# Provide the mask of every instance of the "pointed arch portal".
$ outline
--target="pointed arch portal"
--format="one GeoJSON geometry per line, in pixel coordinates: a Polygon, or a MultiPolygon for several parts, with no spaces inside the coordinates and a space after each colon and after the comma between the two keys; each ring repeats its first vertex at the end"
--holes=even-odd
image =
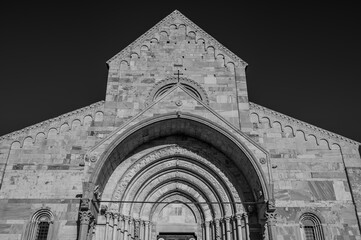
{"type": "MultiPolygon", "coordinates": [[[[189,114],[174,113],[154,117],[131,127],[114,140],[100,157],[95,166],[89,168],[89,186],[96,186],[102,193],[100,203],[102,210],[97,217],[96,239],[129,240],[151,240],[171,235],[178,236],[187,235],[206,240],[213,239],[225,240],[242,239],[263,239],[264,229],[264,217],[269,194],[266,179],[253,155],[244,144],[225,129],[203,118],[189,114]]],[[[93,188],[89,187],[84,196],[90,196],[93,188]]]]}

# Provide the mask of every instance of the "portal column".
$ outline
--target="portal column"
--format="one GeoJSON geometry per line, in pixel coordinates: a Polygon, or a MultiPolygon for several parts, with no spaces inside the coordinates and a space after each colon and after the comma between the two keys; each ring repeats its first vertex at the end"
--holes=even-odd
{"type": "Polygon", "coordinates": [[[131,217],[129,220],[129,228],[128,239],[130,240],[134,240],[134,221],[131,217]]]}
{"type": "Polygon", "coordinates": [[[108,240],[109,230],[109,224],[111,216],[112,215],[110,211],[109,213],[108,210],[105,214],[106,221],[105,228],[105,232],[104,239],[107,240],[108,240]]]}
{"type": "Polygon", "coordinates": [[[248,213],[244,213],[243,215],[244,219],[244,224],[245,234],[246,240],[250,240],[250,235],[249,224],[248,213]]]}
{"type": "Polygon", "coordinates": [[[118,213],[113,213],[113,238],[111,239],[116,240],[117,240],[118,228],[120,214],[118,213]]]}
{"type": "Polygon", "coordinates": [[[124,240],[128,240],[129,230],[129,222],[130,218],[128,216],[124,216],[124,231],[123,236],[124,234],[124,240]]]}
{"type": "Polygon", "coordinates": [[[205,225],[204,221],[201,225],[202,233],[202,240],[206,240],[205,225]]]}
{"type": "Polygon", "coordinates": [[[134,220],[134,238],[135,240],[139,240],[140,234],[140,221],[141,220],[138,219],[134,220]]]}
{"type": "Polygon", "coordinates": [[[152,240],[152,222],[149,222],[149,229],[148,240],[152,240]]]}
{"type": "Polygon", "coordinates": [[[221,223],[219,219],[215,219],[214,221],[215,235],[214,233],[215,237],[215,240],[221,240],[221,223]]]}
{"type": "Polygon", "coordinates": [[[92,215],[90,210],[86,210],[88,211],[81,211],[80,214],[80,227],[79,240],[86,240],[88,234],[89,226],[90,222],[92,218],[92,215]]]}
{"type": "Polygon", "coordinates": [[[205,223],[205,230],[206,240],[211,240],[210,237],[210,223],[211,222],[207,221],[205,223]]]}
{"type": "Polygon", "coordinates": [[[272,234],[275,234],[275,230],[274,230],[276,223],[276,215],[278,215],[274,212],[266,212],[266,216],[265,231],[267,231],[268,235],[268,239],[271,240],[276,240],[275,236],[272,234]]]}
{"type": "Polygon", "coordinates": [[[140,230],[139,228],[140,234],[139,239],[141,240],[145,240],[144,237],[144,221],[140,220],[140,230]]]}
{"type": "Polygon", "coordinates": [[[232,227],[232,239],[234,240],[238,240],[237,233],[237,225],[236,218],[234,215],[231,220],[232,220],[232,225],[231,223],[232,227]]]}
{"type": "Polygon", "coordinates": [[[220,222],[221,226],[222,238],[222,240],[226,240],[226,232],[225,223],[225,219],[222,219],[220,222]]]}
{"type": "Polygon", "coordinates": [[[95,222],[94,220],[90,222],[89,227],[88,233],[87,240],[92,240],[92,239],[94,235],[95,226],[95,222]]]}
{"type": "Polygon", "coordinates": [[[123,215],[119,215],[118,230],[118,236],[117,240],[124,240],[124,217],[123,215]]]}
{"type": "Polygon", "coordinates": [[[150,226],[149,221],[145,221],[144,224],[144,229],[145,231],[144,236],[145,234],[144,240],[149,240],[150,239],[149,236],[149,224],[150,226]]]}
{"type": "Polygon", "coordinates": [[[211,236],[210,236],[212,240],[216,240],[215,228],[215,224],[214,220],[210,222],[211,234],[211,236]]]}
{"type": "Polygon", "coordinates": [[[226,237],[226,240],[231,240],[231,234],[230,221],[230,217],[226,217],[225,220],[226,237]]]}
{"type": "MultiPolygon", "coordinates": [[[[79,238],[77,239],[82,240],[86,240],[87,238],[89,227],[90,222],[95,220],[90,209],[90,205],[91,200],[87,198],[82,198],[80,202],[80,210],[79,215],[80,221],[79,238]]],[[[32,232],[32,234],[35,234],[35,232],[32,232]]],[[[36,230],[34,229],[33,229],[34,231],[36,230]]]]}
{"type": "Polygon", "coordinates": [[[242,227],[242,215],[238,214],[237,213],[235,220],[236,218],[236,222],[237,234],[238,240],[243,240],[242,227]]]}

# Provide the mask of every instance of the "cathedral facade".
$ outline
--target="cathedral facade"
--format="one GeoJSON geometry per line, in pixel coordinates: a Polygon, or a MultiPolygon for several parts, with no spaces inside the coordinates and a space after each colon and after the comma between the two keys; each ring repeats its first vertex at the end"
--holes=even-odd
{"type": "Polygon", "coordinates": [[[77,240],[326,240],[360,240],[361,192],[361,161],[359,151],[360,143],[250,102],[248,98],[245,68],[247,64],[179,12],[176,10],[107,62],[109,70],[105,100],[1,137],[0,144],[0,239],[13,240],[77,240]]]}

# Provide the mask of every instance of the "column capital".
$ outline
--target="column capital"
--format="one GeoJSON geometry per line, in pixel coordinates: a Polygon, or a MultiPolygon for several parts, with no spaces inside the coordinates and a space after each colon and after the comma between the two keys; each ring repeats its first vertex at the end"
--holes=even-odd
{"type": "Polygon", "coordinates": [[[93,220],[93,216],[90,210],[86,210],[88,211],[80,211],[79,213],[80,221],[82,225],[87,225],[93,220]]]}
{"type": "Polygon", "coordinates": [[[225,216],[224,219],[225,222],[229,222],[231,218],[230,216],[225,216]]]}
{"type": "Polygon", "coordinates": [[[108,220],[112,217],[113,213],[109,211],[106,211],[105,214],[106,219],[108,220]]]}
{"type": "Polygon", "coordinates": [[[114,219],[115,219],[119,220],[121,217],[120,213],[118,212],[113,212],[112,214],[114,219]]]}
{"type": "Polygon", "coordinates": [[[244,218],[243,213],[239,213],[235,215],[234,218],[238,220],[242,220],[243,216],[244,218]]]}
{"type": "Polygon", "coordinates": [[[266,212],[265,215],[266,219],[266,223],[269,225],[275,225],[277,222],[277,213],[273,212],[266,212]]]}
{"type": "Polygon", "coordinates": [[[101,215],[105,215],[105,214],[108,210],[108,206],[106,205],[101,205],[100,208],[100,213],[101,215]]]}

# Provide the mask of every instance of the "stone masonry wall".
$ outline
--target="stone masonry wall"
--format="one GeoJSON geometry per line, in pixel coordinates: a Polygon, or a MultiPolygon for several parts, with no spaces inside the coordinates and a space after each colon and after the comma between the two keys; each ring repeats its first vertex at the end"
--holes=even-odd
{"type": "MultiPolygon", "coordinates": [[[[307,212],[313,213],[320,218],[324,229],[325,239],[360,239],[359,225],[351,193],[353,190],[354,196],[359,196],[360,191],[359,186],[360,180],[357,176],[359,168],[353,168],[348,170],[350,178],[345,171],[348,162],[343,160],[347,155],[360,165],[360,157],[356,155],[350,146],[356,146],[352,144],[342,144],[343,153],[336,138],[323,138],[313,128],[306,131],[297,124],[290,125],[288,122],[274,116],[267,110],[262,111],[254,105],[251,109],[251,119],[253,126],[252,137],[269,151],[272,169],[277,218],[277,239],[301,239],[300,216],[307,212]]],[[[356,197],[357,207],[360,201],[356,197]]]]}
{"type": "Polygon", "coordinates": [[[239,129],[241,121],[243,129],[251,127],[249,121],[247,88],[245,78],[245,64],[231,58],[227,53],[220,49],[218,44],[208,39],[192,25],[180,19],[176,19],[158,27],[155,31],[151,31],[126,49],[123,54],[121,53],[109,61],[109,73],[105,107],[107,112],[105,121],[120,125],[146,107],[153,100],[150,94],[158,82],[170,77],[177,77],[178,71],[184,77],[195,81],[206,92],[210,107],[239,129]]]}
{"type": "MultiPolygon", "coordinates": [[[[105,102],[101,102],[0,138],[0,239],[16,240],[21,238],[33,213],[43,207],[49,207],[55,216],[55,239],[76,239],[79,202],[79,194],[83,193],[82,184],[84,176],[85,154],[93,147],[146,108],[152,102],[157,83],[171,77],[177,78],[178,69],[181,76],[197,83],[207,96],[206,107],[245,133],[268,151],[270,157],[277,217],[276,231],[277,240],[292,240],[301,239],[299,218],[303,212],[311,212],[320,217],[326,239],[361,239],[354,202],[361,217],[361,190],[360,186],[361,160],[355,143],[298,123],[278,118],[261,108],[249,106],[245,72],[246,64],[188,20],[177,14],[166,19],[109,61],[109,75],[105,102]]],[[[171,96],[175,98],[168,100],[173,104],[162,102],[155,112],[159,114],[176,111],[178,97],[185,101],[185,111],[207,117],[205,107],[180,91],[171,96]]]]}
{"type": "Polygon", "coordinates": [[[104,104],[101,102],[93,105],[44,122],[5,136],[0,140],[0,165],[2,170],[0,174],[1,179],[0,202],[0,239],[22,239],[30,219],[35,212],[42,208],[48,208],[54,215],[53,231],[55,239],[77,239],[77,225],[79,205],[79,194],[83,193],[82,184],[84,165],[84,155],[89,148],[102,138],[107,131],[101,126],[104,104]]]}

